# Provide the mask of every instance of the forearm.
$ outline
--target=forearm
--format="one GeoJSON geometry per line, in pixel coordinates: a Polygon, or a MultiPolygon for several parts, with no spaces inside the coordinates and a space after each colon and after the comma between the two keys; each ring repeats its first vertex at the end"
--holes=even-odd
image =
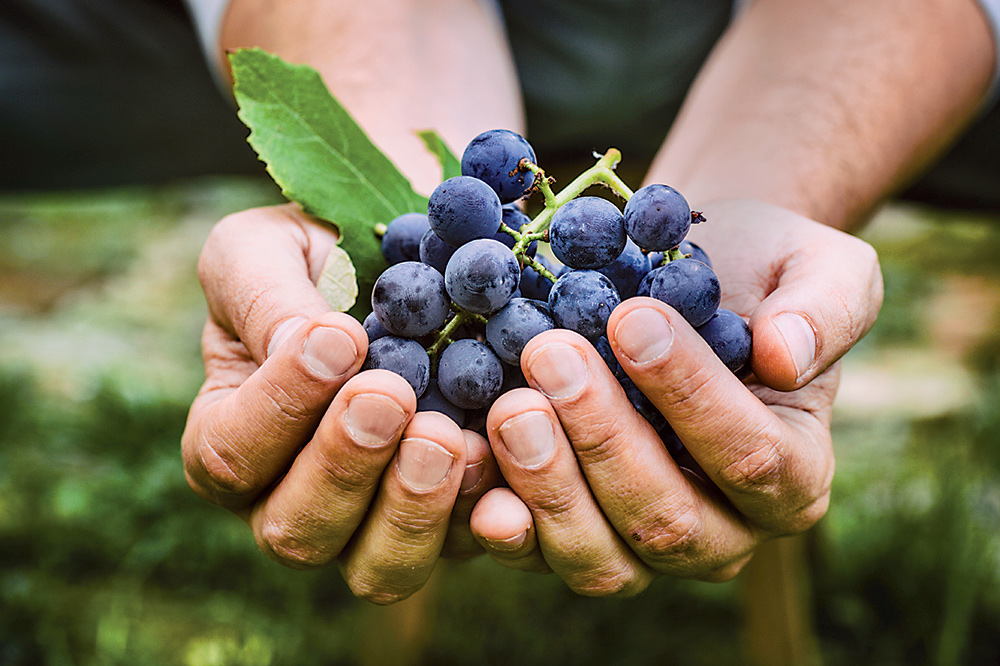
{"type": "Polygon", "coordinates": [[[223,20],[220,49],[257,45],[290,61],[310,64],[318,69],[329,87],[376,143],[401,168],[418,190],[429,193],[440,179],[440,169],[414,133],[422,129],[435,129],[455,150],[483,130],[498,127],[523,130],[522,108],[515,75],[500,21],[490,3],[465,0],[370,0],[360,3],[331,0],[300,0],[278,3],[267,0],[232,0],[223,20]]]}
{"type": "Polygon", "coordinates": [[[993,69],[994,45],[985,19],[973,0],[927,0],[916,4],[907,0],[756,0],[723,38],[699,76],[650,171],[649,180],[670,183],[697,202],[748,196],[780,205],[840,229],[850,229],[863,220],[882,199],[904,184],[954,139],[979,109],[993,69]]]}

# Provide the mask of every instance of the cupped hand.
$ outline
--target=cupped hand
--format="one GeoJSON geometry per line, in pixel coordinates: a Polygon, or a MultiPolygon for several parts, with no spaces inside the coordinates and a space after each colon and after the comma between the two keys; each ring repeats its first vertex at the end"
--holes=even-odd
{"type": "Polygon", "coordinates": [[[555,572],[580,594],[636,594],[660,573],[715,581],[734,577],[764,540],[809,529],[827,510],[834,462],[830,431],[831,410],[839,380],[838,359],[870,329],[881,303],[881,277],[875,252],[862,241],[777,207],[753,200],[720,202],[704,210],[709,221],[695,228],[690,238],[707,249],[723,287],[723,305],[749,318],[753,334],[752,377],[740,382],[678,313],[661,302],[647,298],[628,299],[613,312],[608,324],[608,338],[622,367],[668,421],[687,451],[674,459],[653,428],[631,406],[604,361],[586,340],[569,331],[548,331],[532,340],[522,354],[522,366],[531,387],[501,396],[489,415],[488,432],[495,456],[510,487],[487,492],[473,511],[472,529],[494,559],[512,568],[555,572]]]}
{"type": "Polygon", "coordinates": [[[261,550],[274,560],[293,567],[314,567],[338,562],[353,593],[382,604],[402,599],[423,586],[442,550],[460,558],[481,550],[468,529],[468,516],[479,497],[499,479],[488,444],[478,435],[463,430],[439,413],[415,413],[416,399],[407,381],[388,371],[359,372],[367,351],[367,334],[350,315],[332,312],[314,285],[336,235],[291,205],[245,211],[225,218],[210,233],[200,257],[199,273],[210,310],[202,341],[206,381],[191,407],[182,443],[184,467],[189,484],[199,495],[234,512],[248,523],[261,550]]]}

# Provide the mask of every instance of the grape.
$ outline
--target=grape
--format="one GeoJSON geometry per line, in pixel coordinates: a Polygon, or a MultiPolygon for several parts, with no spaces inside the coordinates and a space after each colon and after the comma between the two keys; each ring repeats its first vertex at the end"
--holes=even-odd
{"type": "Polygon", "coordinates": [[[440,390],[436,381],[430,381],[423,395],[418,399],[416,407],[416,412],[438,412],[447,416],[460,426],[464,426],[467,416],[465,410],[449,401],[440,390]]]}
{"type": "Polygon", "coordinates": [[[473,313],[486,314],[497,310],[507,303],[518,286],[521,269],[513,252],[501,243],[491,239],[480,239],[468,243],[458,248],[448,263],[445,272],[445,285],[448,293],[457,305],[473,313]]]}
{"type": "MultiPolygon", "coordinates": [[[[530,218],[525,214],[516,206],[512,204],[507,204],[502,207],[502,218],[503,224],[512,229],[518,231],[526,224],[531,222],[530,218]]],[[[516,242],[515,238],[511,235],[499,229],[493,238],[502,242],[512,250],[516,242]]],[[[535,257],[538,245],[538,241],[532,241],[526,248],[525,254],[530,257],[535,257]]]]}
{"type": "Polygon", "coordinates": [[[669,424],[666,419],[649,399],[635,384],[627,375],[620,378],[619,382],[623,389],[626,396],[634,408],[655,430],[660,430],[669,424]]]}
{"type": "Polygon", "coordinates": [[[509,303],[490,317],[486,325],[486,340],[503,362],[517,366],[523,347],[537,334],[556,327],[546,304],[535,300],[523,298],[512,298],[509,303]]]}
{"type": "Polygon", "coordinates": [[[391,334],[378,320],[374,312],[370,312],[366,317],[363,323],[363,325],[368,337],[369,343],[379,338],[387,336],[391,334]]]}
{"type": "Polygon", "coordinates": [[[553,254],[564,264],[572,268],[587,269],[598,269],[611,263],[622,251],[625,245],[626,237],[622,214],[614,204],[602,198],[587,196],[574,199],[561,206],[553,216],[549,228],[550,244],[553,254]]]}
{"type": "Polygon", "coordinates": [[[607,338],[603,336],[593,343],[596,349],[614,376],[618,377],[622,375],[622,370],[620,365],[607,338]]]}
{"type": "Polygon", "coordinates": [[[503,365],[503,381],[501,393],[505,393],[516,388],[524,388],[529,386],[529,385],[521,369],[519,364],[512,364],[504,361],[503,365]]]}
{"type": "Polygon", "coordinates": [[[625,299],[635,295],[640,282],[650,270],[650,260],[632,240],[628,239],[624,248],[620,255],[608,265],[597,270],[608,277],[615,285],[621,298],[625,299]]]}
{"type": "Polygon", "coordinates": [[[673,261],[652,271],[649,287],[649,295],[668,304],[676,310],[694,327],[702,326],[715,312],[721,300],[721,288],[718,279],[711,268],[699,261],[688,258],[673,261]]]}
{"type": "MultiPolygon", "coordinates": [[[[544,301],[547,301],[553,282],[539,273],[529,265],[522,270],[519,287],[523,297],[544,301]]],[[[535,260],[551,272],[555,272],[549,261],[544,257],[536,257],[535,260]]]]}
{"type": "Polygon", "coordinates": [[[654,266],[652,270],[644,276],[637,287],[635,296],[639,296],[646,297],[650,296],[650,285],[655,275],[657,267],[654,266]]]}
{"type": "Polygon", "coordinates": [[[422,238],[419,245],[419,260],[423,263],[431,266],[437,270],[443,275],[445,271],[448,261],[457,249],[441,240],[433,230],[428,229],[422,238]]]}
{"type": "Polygon", "coordinates": [[[572,270],[560,276],[553,286],[549,296],[548,304],[553,319],[558,326],[575,331],[592,341],[606,335],[607,321],[612,311],[620,302],[620,296],[609,278],[599,272],[590,270],[572,270]]]}
{"type": "Polygon", "coordinates": [[[706,252],[698,245],[688,240],[683,240],[678,246],[678,250],[684,255],[690,255],[690,258],[700,261],[712,268],[713,266],[706,252]]]}
{"type": "Polygon", "coordinates": [[[424,233],[430,228],[427,216],[421,213],[407,213],[393,219],[388,225],[382,238],[381,245],[382,253],[387,262],[392,265],[406,261],[419,261],[419,246],[424,233]]]}
{"type": "Polygon", "coordinates": [[[748,364],[751,355],[752,337],[749,327],[742,317],[727,309],[719,308],[707,322],[701,326],[697,330],[721,360],[732,372],[737,373],[748,364]]]}
{"type": "Polygon", "coordinates": [[[361,370],[376,369],[383,369],[391,371],[401,376],[410,384],[418,398],[425,392],[429,381],[430,373],[430,361],[427,353],[417,341],[389,335],[375,340],[369,344],[367,356],[361,370]]]}
{"type": "Polygon", "coordinates": [[[376,281],[372,293],[372,308],[379,322],[393,335],[405,337],[418,337],[431,332],[443,325],[450,311],[450,302],[446,293],[444,277],[434,268],[418,262],[408,261],[388,267],[376,281]]]}
{"type": "Polygon", "coordinates": [[[478,409],[491,404],[499,394],[503,380],[503,369],[500,360],[485,344],[476,340],[465,339],[456,341],[444,349],[440,356],[437,374],[438,387],[448,400],[465,409],[478,409]]]}
{"type": "Polygon", "coordinates": [[[431,194],[428,205],[428,219],[430,228],[447,244],[458,247],[474,239],[491,237],[499,228],[501,220],[501,204],[495,192],[484,181],[468,176],[457,176],[444,181],[431,194]]]}
{"type": "Polygon", "coordinates": [[[692,223],[692,215],[687,200],[674,188],[660,184],[651,184],[639,189],[629,199],[624,210],[624,225],[629,237],[647,251],[662,251],[672,249],[684,239],[692,223]]]}
{"type": "Polygon", "coordinates": [[[504,129],[496,129],[481,133],[470,142],[464,151],[461,162],[461,171],[464,176],[472,176],[485,182],[496,192],[502,203],[509,203],[521,198],[528,193],[534,182],[534,173],[519,168],[520,160],[525,159],[535,164],[536,158],[531,145],[520,134],[504,129]]]}

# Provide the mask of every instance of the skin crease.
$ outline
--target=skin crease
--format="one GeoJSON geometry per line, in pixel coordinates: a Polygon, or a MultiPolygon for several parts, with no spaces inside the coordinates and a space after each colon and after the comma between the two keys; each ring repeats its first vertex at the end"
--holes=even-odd
{"type": "MultiPolygon", "coordinates": [[[[690,238],[708,251],[723,286],[723,306],[749,317],[754,334],[753,377],[744,385],[716,361],[701,340],[669,307],[642,298],[622,304],[609,319],[609,341],[626,371],[668,418],[703,472],[677,467],[645,422],[629,408],[598,354],[569,331],[547,331],[527,345],[521,364],[533,388],[502,396],[489,414],[488,429],[495,460],[449,421],[413,414],[413,394],[399,377],[357,373],[367,342],[359,323],[328,311],[312,285],[333,235],[291,206],[242,212],[218,224],[203,249],[200,272],[211,314],[205,330],[206,386],[193,404],[183,444],[186,473],[196,492],[246,518],[265,553],[296,567],[338,561],[354,593],[382,604],[419,590],[439,554],[467,556],[477,544],[506,567],[555,573],[582,595],[634,595],[661,573],[720,581],[735,575],[763,540],[808,529],[826,510],[834,464],[828,424],[839,375],[837,361],[872,325],[882,297],[877,257],[868,245],[835,229],[852,229],[889,194],[951,141],[975,113],[990,77],[993,52],[987,25],[973,0],[928,0],[916,11],[902,0],[873,3],[863,0],[758,0],[728,31],[697,80],[647,179],[676,186],[711,222],[693,227],[690,238]],[[414,437],[434,443],[454,460],[444,482],[418,491],[398,476],[403,441],[414,437]],[[375,445],[363,446],[343,427],[351,395],[376,395],[375,423],[402,414],[399,427],[375,445]],[[334,329],[340,352],[318,363],[305,346],[316,329],[334,329]],[[489,471],[468,495],[460,491],[466,472],[480,463],[489,471]],[[586,381],[574,393],[553,392],[552,379],[570,382],[574,366],[586,381]],[[521,465],[525,442],[551,444],[548,454],[521,465]],[[315,370],[338,362],[346,370],[333,376],[315,370]],[[502,473],[511,488],[492,490],[502,473]]],[[[492,126],[523,131],[521,107],[509,54],[488,3],[373,0],[362,7],[342,2],[233,0],[223,24],[221,47],[257,46],[318,67],[335,94],[421,191],[433,190],[439,170],[412,132],[432,126],[454,147],[492,126]]]]}

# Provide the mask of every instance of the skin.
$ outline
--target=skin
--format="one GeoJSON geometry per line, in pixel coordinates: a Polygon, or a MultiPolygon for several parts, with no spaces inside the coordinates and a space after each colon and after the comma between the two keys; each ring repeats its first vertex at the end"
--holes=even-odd
{"type": "MultiPolygon", "coordinates": [[[[807,529],[826,512],[834,463],[829,424],[839,373],[837,361],[872,325],[881,301],[881,277],[873,249],[846,233],[953,138],[975,113],[991,74],[993,51],[985,21],[971,0],[927,0],[917,12],[903,2],[757,0],[727,33],[704,68],[647,179],[674,185],[711,221],[695,227],[690,237],[709,252],[724,288],[723,305],[749,318],[754,335],[753,377],[740,383],[715,357],[694,331],[669,307],[649,299],[629,299],[609,319],[609,341],[623,367],[671,423],[692,456],[678,465],[627,401],[596,352],[571,331],[550,331],[531,341],[521,358],[530,387],[500,397],[489,414],[487,443],[438,415],[413,415],[414,397],[405,382],[389,373],[358,372],[367,345],[360,324],[327,308],[312,285],[334,236],[291,206],[246,211],[221,221],[205,244],[199,269],[210,310],[203,341],[207,382],[192,407],[183,445],[185,468],[195,491],[246,519],[265,554],[294,567],[338,562],[354,593],[382,604],[401,599],[420,588],[441,553],[465,557],[480,548],[513,569],[554,572],[582,595],[634,595],[661,573],[719,581],[734,576],[766,539],[807,529]],[[382,425],[377,442],[344,425],[355,397],[368,396],[365,422],[382,425]],[[306,346],[315,331],[326,344],[306,346]],[[501,472],[510,488],[497,487],[501,472]]],[[[371,1],[362,9],[318,0],[281,7],[267,0],[233,0],[223,26],[222,47],[258,45],[293,60],[312,63],[375,141],[426,192],[439,173],[411,133],[432,126],[459,147],[485,127],[522,128],[520,103],[499,26],[482,4],[371,1]],[[479,47],[471,60],[463,46],[472,38],[479,47]]]]}

